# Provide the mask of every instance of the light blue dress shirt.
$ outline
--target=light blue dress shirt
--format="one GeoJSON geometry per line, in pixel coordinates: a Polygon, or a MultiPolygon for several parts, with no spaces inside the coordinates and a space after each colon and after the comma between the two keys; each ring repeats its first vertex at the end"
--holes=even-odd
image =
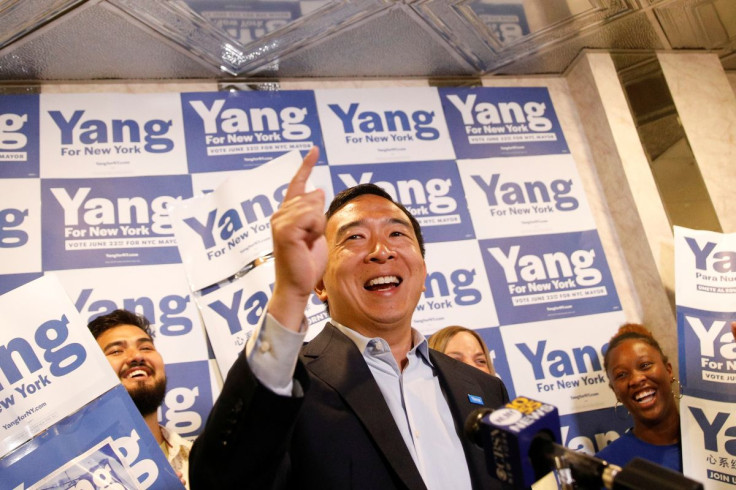
{"type": "MultiPolygon", "coordinates": [[[[417,331],[412,328],[413,346],[407,356],[407,363],[402,372],[393,356],[388,343],[382,338],[367,338],[344,326],[332,321],[339,330],[354,342],[362,354],[384,397],[408,449],[426,485],[430,490],[459,489],[468,489],[472,487],[466,459],[449,406],[443,394],[429,357],[426,339],[417,331]]],[[[301,396],[302,390],[292,378],[302,342],[306,335],[306,324],[302,325],[301,332],[292,332],[281,325],[268,313],[265,320],[256,329],[246,345],[246,356],[252,371],[261,383],[276,393],[287,396],[301,396]]]]}

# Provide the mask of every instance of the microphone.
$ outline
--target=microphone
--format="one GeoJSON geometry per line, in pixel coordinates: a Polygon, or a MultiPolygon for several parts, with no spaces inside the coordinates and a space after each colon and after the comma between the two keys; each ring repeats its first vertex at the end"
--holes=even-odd
{"type": "Polygon", "coordinates": [[[527,488],[555,468],[563,481],[563,488],[591,489],[650,490],[657,487],[681,490],[703,490],[703,485],[677,472],[640,458],[635,458],[623,468],[587,454],[571,450],[561,445],[560,422],[557,407],[524,397],[518,397],[496,411],[485,408],[474,410],[466,419],[464,429],[466,436],[485,451],[487,470],[491,476],[515,488],[527,488]]]}
{"type": "Polygon", "coordinates": [[[517,488],[526,488],[550,471],[547,459],[550,444],[557,443],[561,440],[559,416],[557,407],[524,397],[517,397],[503,407],[495,410],[486,409],[475,409],[465,421],[465,434],[474,442],[485,450],[487,466],[490,475],[517,488]]]}

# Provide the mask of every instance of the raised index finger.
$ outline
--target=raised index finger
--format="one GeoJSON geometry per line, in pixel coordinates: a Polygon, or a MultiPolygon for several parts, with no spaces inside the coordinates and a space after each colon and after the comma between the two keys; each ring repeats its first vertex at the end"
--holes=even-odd
{"type": "Polygon", "coordinates": [[[284,201],[291,199],[300,195],[304,194],[306,183],[311,173],[312,168],[314,167],[319,157],[319,147],[313,146],[304,158],[301,165],[291,180],[287,189],[285,196],[284,201]]]}

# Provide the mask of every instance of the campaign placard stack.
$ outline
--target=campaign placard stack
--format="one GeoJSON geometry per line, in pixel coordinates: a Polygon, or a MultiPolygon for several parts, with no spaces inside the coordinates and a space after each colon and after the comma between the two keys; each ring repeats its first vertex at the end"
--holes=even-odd
{"type": "MultiPolygon", "coordinates": [[[[425,335],[452,324],[476,329],[491,347],[494,363],[512,398],[521,394],[557,406],[561,415],[563,444],[594,453],[632,423],[613,416],[614,398],[607,385],[601,354],[608,340],[625,318],[583,186],[546,87],[436,88],[432,87],[279,91],[142,94],[68,94],[0,96],[0,292],[7,291],[53,270],[84,321],[115,308],[135,309],[150,319],[157,333],[156,343],[166,362],[170,388],[160,412],[161,423],[189,438],[197,435],[219,391],[220,381],[264,312],[274,282],[269,218],[280,204],[291,175],[310,146],[320,147],[320,159],[310,178],[313,186],[325,189],[328,202],[335,193],[359,183],[374,182],[406,206],[422,225],[426,243],[427,280],[412,323],[425,335]]],[[[329,317],[316,297],[305,311],[313,337],[329,317]]]]}
{"type": "Polygon", "coordinates": [[[726,234],[675,227],[675,260],[677,319],[679,346],[679,379],[683,396],[680,405],[683,458],[683,467],[685,474],[705,483],[707,488],[733,488],[736,482],[736,415],[733,408],[736,401],[736,345],[731,329],[731,322],[736,321],[736,234],[726,234]]]}
{"type": "Polygon", "coordinates": [[[56,276],[51,273],[26,284],[0,297],[0,307],[4,320],[0,329],[0,455],[1,487],[9,489],[56,489],[60,488],[93,489],[103,488],[166,489],[181,487],[179,480],[129,396],[56,276]]]}

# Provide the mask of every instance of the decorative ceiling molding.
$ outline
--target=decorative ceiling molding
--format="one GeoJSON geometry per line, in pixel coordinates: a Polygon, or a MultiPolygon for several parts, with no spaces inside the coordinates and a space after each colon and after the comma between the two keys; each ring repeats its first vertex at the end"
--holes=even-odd
{"type": "Polygon", "coordinates": [[[715,51],[725,60],[732,60],[736,41],[736,0],[155,0],[0,0],[0,77],[4,80],[52,81],[65,80],[200,78],[204,76],[221,78],[408,77],[475,77],[493,74],[524,75],[542,73],[562,73],[583,48],[641,51],[695,49],[715,51]]]}

